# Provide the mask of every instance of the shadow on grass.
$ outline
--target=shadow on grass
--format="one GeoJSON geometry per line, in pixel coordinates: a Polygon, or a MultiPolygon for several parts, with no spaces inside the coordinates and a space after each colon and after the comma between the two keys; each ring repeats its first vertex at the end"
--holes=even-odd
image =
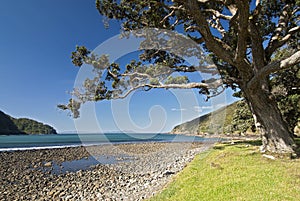
{"type": "Polygon", "coordinates": [[[213,149],[218,150],[224,150],[225,148],[225,144],[221,144],[223,145],[219,145],[213,146],[213,149]]]}
{"type": "MultiPolygon", "coordinates": [[[[224,150],[225,148],[226,147],[231,146],[242,145],[246,145],[246,144],[254,146],[260,146],[262,145],[262,141],[260,140],[238,140],[233,143],[230,141],[223,142],[222,144],[219,144],[213,147],[213,149],[218,150],[224,150]]],[[[294,139],[297,146],[297,148],[295,150],[296,155],[297,156],[293,155],[290,157],[294,159],[299,159],[300,157],[300,137],[298,137],[294,139]]]]}
{"type": "Polygon", "coordinates": [[[260,140],[240,140],[234,141],[234,143],[232,143],[232,141],[229,140],[225,142],[222,144],[231,145],[235,145],[248,144],[254,146],[260,146],[262,145],[262,141],[260,140]]]}
{"type": "Polygon", "coordinates": [[[260,140],[241,140],[243,141],[238,141],[234,143],[237,144],[249,144],[253,146],[261,146],[262,145],[262,141],[260,140]]]}
{"type": "Polygon", "coordinates": [[[297,158],[300,158],[300,138],[298,137],[294,139],[297,146],[296,150],[295,151],[297,155],[297,158]]]}
{"type": "MultiPolygon", "coordinates": [[[[239,141],[234,143],[237,144],[249,144],[255,146],[260,146],[262,145],[262,141],[260,140],[253,140],[249,141],[239,141]]],[[[297,146],[297,148],[295,150],[296,156],[297,154],[296,158],[300,158],[300,138],[298,137],[294,139],[297,146]]]]}

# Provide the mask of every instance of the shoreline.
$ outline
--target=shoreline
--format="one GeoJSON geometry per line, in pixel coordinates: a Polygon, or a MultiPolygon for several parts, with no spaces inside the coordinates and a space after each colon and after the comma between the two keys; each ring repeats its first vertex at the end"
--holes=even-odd
{"type": "Polygon", "coordinates": [[[0,172],[2,176],[0,183],[0,192],[3,198],[1,200],[45,200],[61,198],[63,200],[81,200],[85,199],[89,200],[141,200],[151,197],[154,193],[159,191],[169,182],[173,175],[180,171],[193,159],[195,155],[210,148],[213,143],[208,143],[192,142],[188,143],[180,142],[173,143],[163,142],[149,142],[145,143],[115,144],[97,146],[60,148],[54,149],[31,150],[7,152],[0,152],[1,165],[0,172]],[[52,171],[60,167],[60,170],[67,169],[66,163],[73,167],[72,161],[86,162],[90,159],[100,157],[97,164],[93,164],[87,169],[80,168],[73,171],[62,171],[56,174],[52,171]]]}
{"type": "MultiPolygon", "coordinates": [[[[96,146],[100,146],[110,144],[122,144],[153,143],[168,143],[172,142],[176,143],[187,142],[200,142],[205,141],[208,139],[199,136],[185,135],[176,134],[176,137],[172,137],[175,136],[170,134],[166,137],[152,138],[154,134],[149,134],[150,138],[144,134],[142,134],[144,136],[139,136],[140,134],[136,134],[137,138],[135,140],[135,136],[131,136],[127,139],[124,140],[122,139],[119,140],[114,137],[115,133],[105,135],[82,134],[84,135],[70,134],[64,134],[62,137],[54,138],[60,134],[52,135],[39,135],[43,137],[43,138],[27,138],[27,136],[31,137],[35,137],[37,135],[23,135],[24,139],[23,139],[25,143],[14,143],[15,138],[12,139],[8,138],[1,139],[3,140],[0,144],[0,152],[11,151],[39,150],[48,149],[52,149],[73,147],[77,147],[84,146],[82,147],[96,146]],[[66,136],[73,136],[65,141],[64,142],[66,136]],[[44,138],[44,141],[39,141],[44,138]],[[47,137],[50,136],[50,139],[47,137]],[[7,143],[5,142],[8,139],[7,143]],[[88,136],[88,138],[84,137],[88,136]]],[[[116,135],[121,135],[117,132],[116,135]]],[[[166,134],[159,134],[162,135],[168,135],[166,134]]],[[[3,136],[6,137],[11,137],[9,136],[3,136]]],[[[218,140],[217,138],[214,140],[218,140]]]]}
{"type": "Polygon", "coordinates": [[[218,142],[217,138],[204,138],[203,136],[204,141],[195,142],[193,141],[185,141],[187,142],[181,141],[171,141],[173,140],[167,141],[135,141],[127,142],[129,141],[123,142],[103,142],[95,144],[81,144],[61,145],[48,146],[32,147],[22,147],[4,148],[0,148],[0,153],[2,152],[6,152],[25,151],[44,150],[71,148],[82,147],[82,148],[89,147],[100,146],[104,146],[111,145],[109,146],[117,145],[136,144],[142,144],[161,143],[205,143],[205,140],[211,140],[215,142],[218,142]]]}
{"type": "Polygon", "coordinates": [[[248,133],[241,135],[243,134],[197,134],[182,132],[178,132],[174,133],[167,133],[169,134],[178,135],[182,135],[194,137],[199,137],[205,139],[218,139],[222,142],[223,138],[225,140],[256,140],[261,138],[262,137],[258,134],[246,134],[248,133]]]}

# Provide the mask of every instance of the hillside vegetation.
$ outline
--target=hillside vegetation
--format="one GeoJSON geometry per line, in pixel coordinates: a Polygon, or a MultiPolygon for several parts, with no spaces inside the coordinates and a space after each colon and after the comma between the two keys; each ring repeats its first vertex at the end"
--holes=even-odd
{"type": "Polygon", "coordinates": [[[10,116],[1,111],[0,112],[0,133],[1,135],[20,134],[55,134],[57,133],[55,129],[54,128],[50,126],[37,121],[26,118],[23,118],[17,119],[10,116]]]}
{"type": "Polygon", "coordinates": [[[24,132],[20,131],[13,121],[10,116],[6,114],[1,111],[0,112],[0,134],[25,134],[24,132]]]}
{"type": "Polygon", "coordinates": [[[232,104],[197,118],[192,120],[176,126],[171,132],[172,133],[195,134],[200,135],[208,133],[208,134],[225,133],[229,132],[231,130],[233,118],[234,118],[234,113],[237,107],[238,103],[236,102],[232,104]]]}
{"type": "MultiPolygon", "coordinates": [[[[189,121],[182,124],[178,125],[172,129],[171,133],[180,134],[202,135],[211,134],[254,134],[256,133],[254,124],[254,120],[248,106],[244,100],[241,100],[222,108],[189,121]]],[[[298,95],[296,98],[293,96],[289,96],[283,101],[279,101],[280,108],[284,118],[288,123],[291,129],[295,135],[300,136],[300,117],[300,99],[298,95]],[[295,104],[291,104],[290,102],[295,102],[295,104]]]]}

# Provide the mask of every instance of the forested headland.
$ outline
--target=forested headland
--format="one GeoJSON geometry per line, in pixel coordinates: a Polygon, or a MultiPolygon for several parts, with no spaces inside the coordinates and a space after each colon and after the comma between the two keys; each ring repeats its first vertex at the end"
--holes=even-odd
{"type": "Polygon", "coordinates": [[[56,130],[52,127],[48,125],[31,119],[25,118],[14,118],[8,115],[1,111],[0,112],[0,135],[10,135],[15,134],[13,135],[22,134],[57,134],[56,130]]]}

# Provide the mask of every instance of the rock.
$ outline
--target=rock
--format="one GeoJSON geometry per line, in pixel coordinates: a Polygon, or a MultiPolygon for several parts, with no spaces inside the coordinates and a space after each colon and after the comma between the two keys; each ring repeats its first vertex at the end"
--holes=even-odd
{"type": "Polygon", "coordinates": [[[294,134],[298,136],[299,138],[300,136],[300,120],[295,127],[294,130],[294,134]]]}
{"type": "Polygon", "coordinates": [[[200,144],[193,146],[178,143],[148,143],[146,144],[128,144],[109,146],[98,146],[86,148],[82,147],[63,149],[55,149],[43,150],[42,155],[40,150],[28,151],[9,153],[0,152],[0,156],[4,162],[0,164],[0,173],[5,181],[10,181],[0,187],[0,192],[12,192],[5,195],[5,200],[25,200],[37,195],[36,199],[44,198],[46,200],[56,199],[67,200],[134,200],[147,199],[160,190],[171,179],[173,175],[182,170],[189,161],[191,161],[196,154],[204,150],[200,144]],[[51,173],[50,169],[56,167],[54,161],[60,164],[63,159],[69,161],[81,159],[85,157],[90,157],[89,153],[93,153],[92,156],[100,155],[104,156],[108,155],[115,158],[121,156],[126,159],[119,163],[109,164],[97,164],[91,169],[75,171],[69,170],[69,173],[61,173],[55,174],[51,173]],[[31,167],[37,165],[37,168],[25,172],[23,167],[27,164],[31,167]],[[9,167],[9,175],[4,167],[9,167]],[[88,153],[85,149],[90,149],[88,153]],[[39,167],[49,167],[43,169],[39,167]]]}
{"type": "Polygon", "coordinates": [[[274,160],[275,160],[275,157],[271,155],[263,154],[262,156],[269,159],[274,160]]]}
{"type": "Polygon", "coordinates": [[[44,167],[52,167],[52,162],[46,162],[44,165],[44,167]]]}
{"type": "Polygon", "coordinates": [[[172,171],[167,171],[163,173],[164,176],[168,176],[176,173],[172,171]]]}
{"type": "Polygon", "coordinates": [[[54,190],[49,192],[48,191],[47,195],[51,196],[56,192],[54,190]]]}

